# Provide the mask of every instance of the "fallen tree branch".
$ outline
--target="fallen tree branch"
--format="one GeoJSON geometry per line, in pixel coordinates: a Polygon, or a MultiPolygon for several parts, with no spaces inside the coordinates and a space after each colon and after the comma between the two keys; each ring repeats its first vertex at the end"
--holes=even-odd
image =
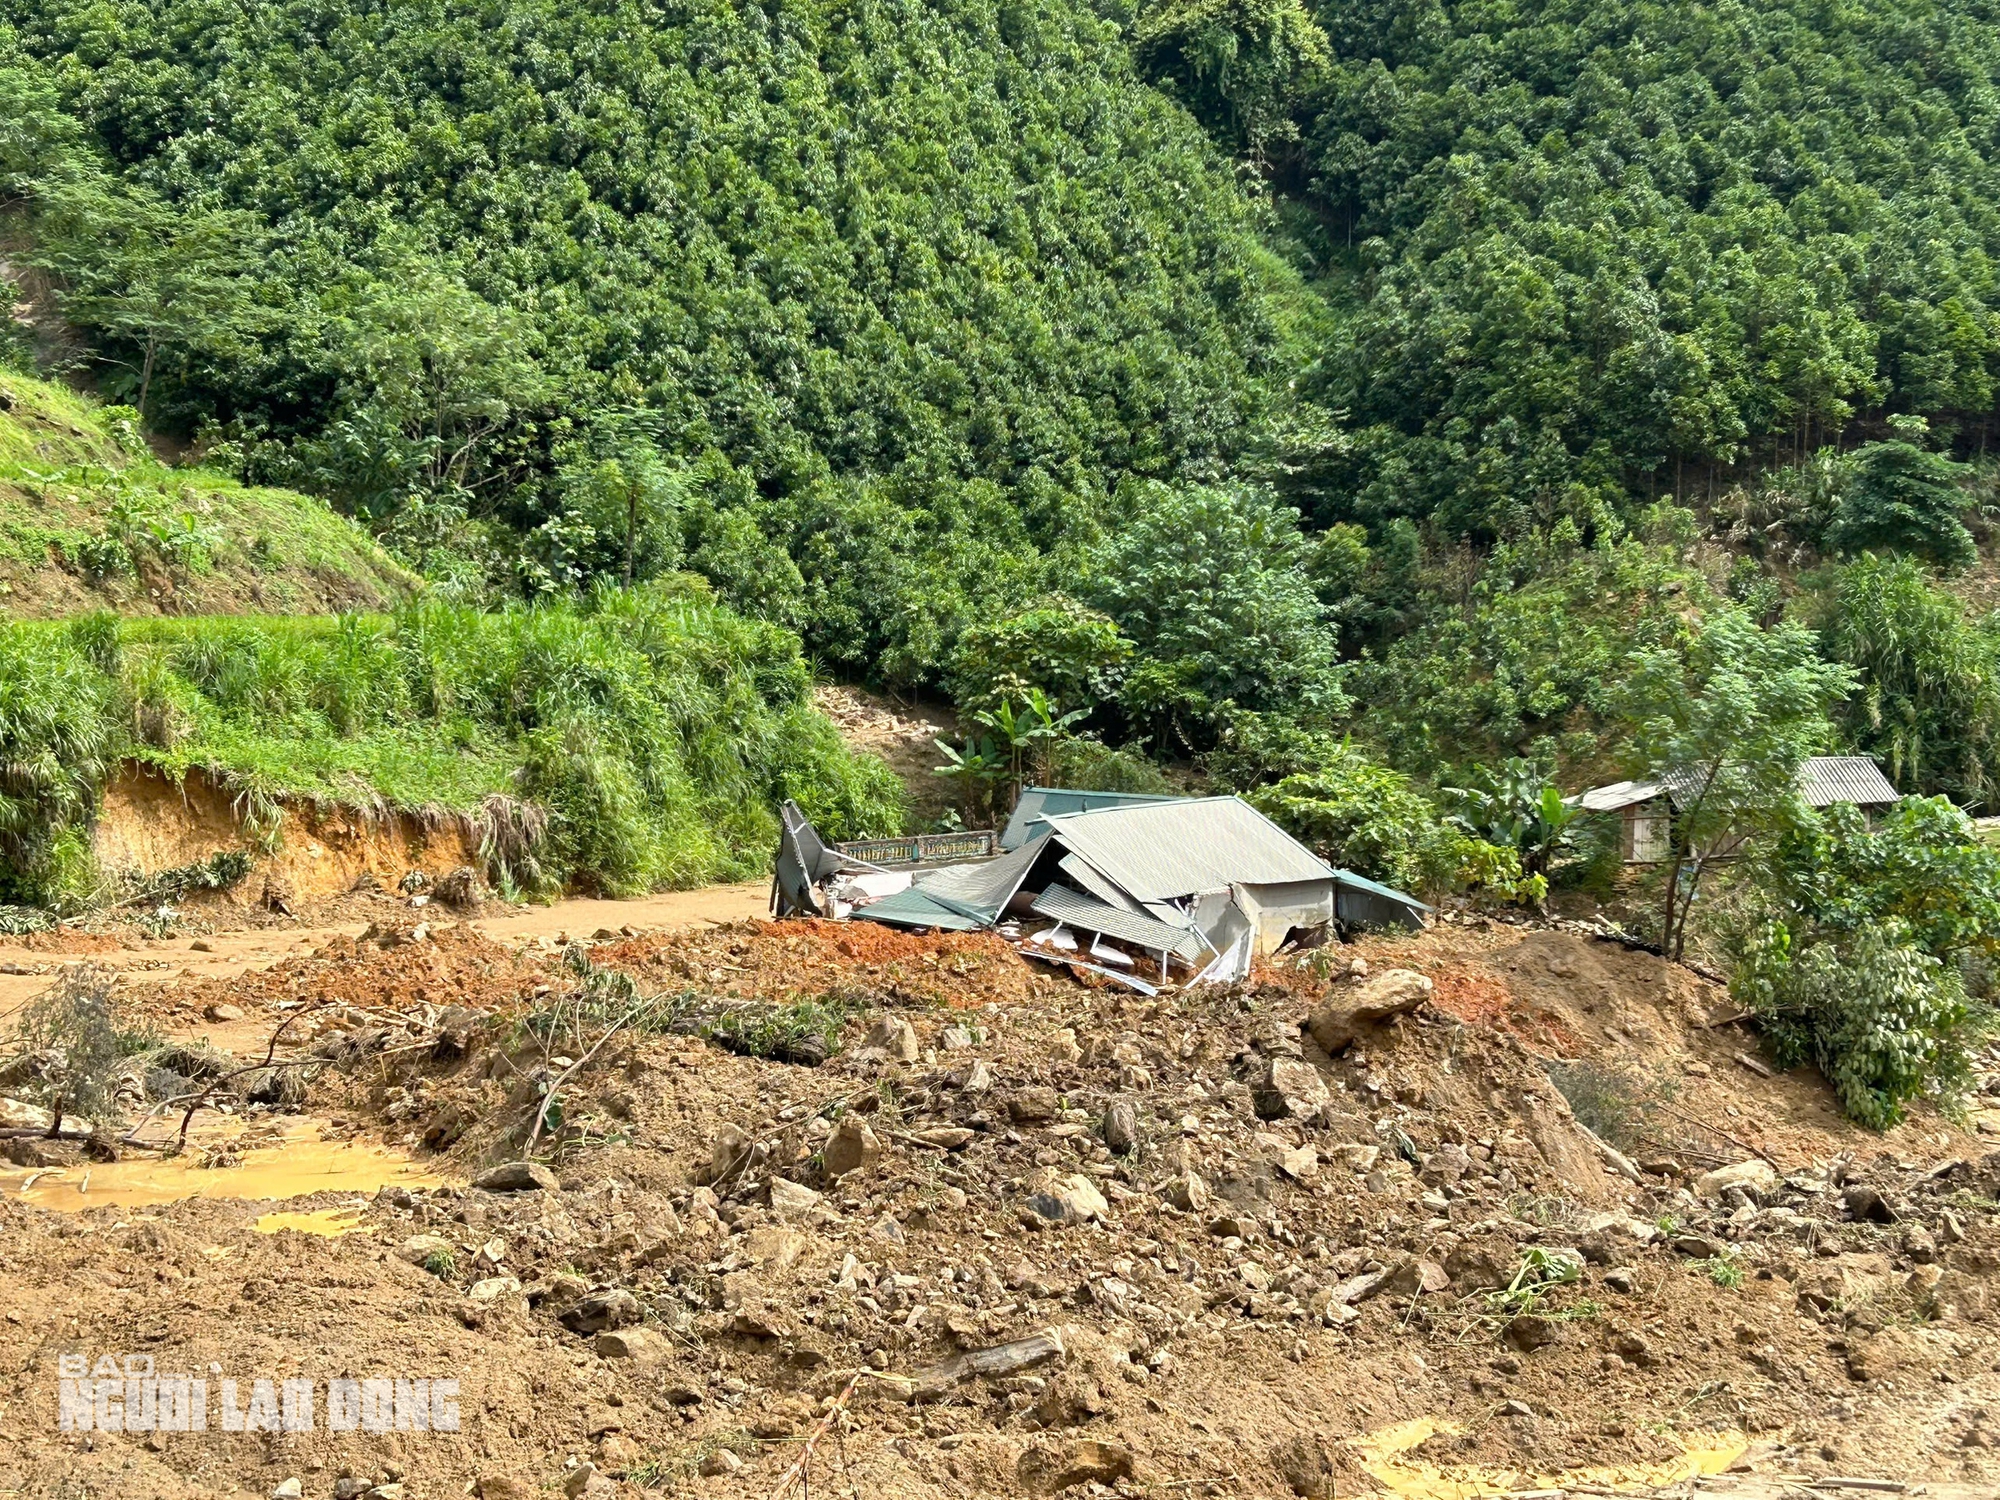
{"type": "Polygon", "coordinates": [[[632,1007],[617,1021],[580,1057],[549,1085],[537,1110],[529,1136],[521,1152],[522,1161],[529,1160],[545,1124],[547,1113],[559,1090],[580,1069],[614,1036],[650,1005],[652,1001],[641,1001],[632,1007]]]}

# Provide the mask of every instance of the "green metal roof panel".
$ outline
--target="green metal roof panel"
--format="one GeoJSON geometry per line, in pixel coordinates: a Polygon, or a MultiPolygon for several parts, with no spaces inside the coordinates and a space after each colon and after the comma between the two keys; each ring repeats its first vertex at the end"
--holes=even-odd
{"type": "Polygon", "coordinates": [[[918,889],[912,888],[854,910],[853,918],[907,927],[927,927],[950,931],[976,931],[985,925],[929,899],[918,889]]]}

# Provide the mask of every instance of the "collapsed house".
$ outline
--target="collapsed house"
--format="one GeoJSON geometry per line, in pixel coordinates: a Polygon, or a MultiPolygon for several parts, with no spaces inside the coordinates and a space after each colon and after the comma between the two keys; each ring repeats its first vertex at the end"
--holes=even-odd
{"type": "MultiPolygon", "coordinates": [[[[1336,927],[1420,927],[1429,908],[1412,896],[1328,865],[1240,798],[1162,796],[1032,787],[1024,790],[991,858],[901,869],[867,857],[889,841],[828,847],[794,804],[786,803],[772,907],[777,915],[813,915],[940,931],[999,930],[1027,956],[1105,974],[1150,992],[1154,987],[1138,977],[1142,962],[1167,983],[1179,975],[1197,983],[1246,977],[1252,960],[1292,942],[1317,942],[1336,927]]],[[[923,840],[968,841],[992,835],[947,834],[897,841],[921,861],[923,840]]]]}

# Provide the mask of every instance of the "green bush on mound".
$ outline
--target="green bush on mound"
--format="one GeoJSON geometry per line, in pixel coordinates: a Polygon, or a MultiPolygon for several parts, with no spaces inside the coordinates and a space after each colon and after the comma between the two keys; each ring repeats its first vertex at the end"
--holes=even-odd
{"type": "Polygon", "coordinates": [[[832,838],[900,831],[901,787],[881,762],[852,753],[809,701],[811,675],[795,634],[719,607],[697,581],[679,578],[628,592],[606,588],[574,601],[524,605],[492,613],[424,601],[387,616],[118,619],[98,614],[62,624],[0,624],[0,898],[77,905],[93,892],[86,831],[105,775],[125,757],[177,778],[200,769],[231,789],[252,832],[275,837],[287,801],[308,800],[465,819],[477,830],[491,879],[530,893],[578,887],[614,894],[748,876],[764,868],[776,834],[773,803],[793,796],[832,838]]]}

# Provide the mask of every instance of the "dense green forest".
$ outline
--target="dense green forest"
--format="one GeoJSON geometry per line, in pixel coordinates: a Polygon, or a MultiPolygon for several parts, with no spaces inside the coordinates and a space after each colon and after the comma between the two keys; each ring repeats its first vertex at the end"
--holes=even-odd
{"type": "MultiPolygon", "coordinates": [[[[2000,956],[2000,870],[1966,817],[2000,808],[2000,626],[1988,613],[2000,336],[2000,18],[1985,0],[1745,0],[1694,6],[1578,0],[1146,0],[524,0],[246,0],[0,0],[0,231],[23,293],[5,359],[93,384],[141,429],[248,484],[303,490],[363,524],[428,587],[395,622],[350,627],[379,643],[380,701],[314,763],[343,775],[372,733],[470,736],[457,797],[517,792],[570,753],[485,686],[469,719],[426,707],[431,621],[454,618],[469,650],[577,628],[624,661],[584,716],[606,746],[567,826],[623,829],[624,842],[551,854],[557,876],[625,887],[732,867],[741,840],[670,856],[721,796],[768,795],[792,773],[753,748],[682,798],[649,757],[650,698],[733,692],[736,652],[777,662],[796,638],[825,671],[954,701],[966,735],[943,759],[970,816],[991,815],[1024,769],[1134,787],[1192,778],[1241,791],[1335,858],[1431,891],[1537,902],[1565,883],[1610,892],[1617,862],[1559,795],[1594,779],[1696,767],[1716,794],[1683,820],[1670,867],[1648,890],[1664,950],[1726,953],[1790,1056],[1818,1058],[1857,1115],[1887,1124],[1912,1093],[1949,1086],[2000,956]],[[1790,790],[1805,755],[1873,753],[1911,800],[1882,828],[1807,814],[1790,790]],[[626,623],[692,597],[729,661],[662,679],[626,623]],[[1729,829],[1770,835],[1721,900],[1701,851],[1729,829]],[[1872,1031],[1874,994],[1944,1050],[1914,1063],[1872,1031]],[[1916,873],[1953,889],[1952,916],[1927,910],[1916,873]]],[[[181,644],[149,637],[132,648],[185,685],[193,745],[223,746],[232,712],[181,644]]],[[[843,828],[894,822],[895,800],[798,722],[829,759],[815,786],[843,828]]],[[[109,657],[91,668],[129,750],[135,689],[109,657]]],[[[800,711],[794,682],[737,725],[764,724],[800,711]]],[[[49,749],[62,726],[28,717],[0,735],[49,749]]],[[[41,826],[15,795],[0,837],[41,826]]]]}

